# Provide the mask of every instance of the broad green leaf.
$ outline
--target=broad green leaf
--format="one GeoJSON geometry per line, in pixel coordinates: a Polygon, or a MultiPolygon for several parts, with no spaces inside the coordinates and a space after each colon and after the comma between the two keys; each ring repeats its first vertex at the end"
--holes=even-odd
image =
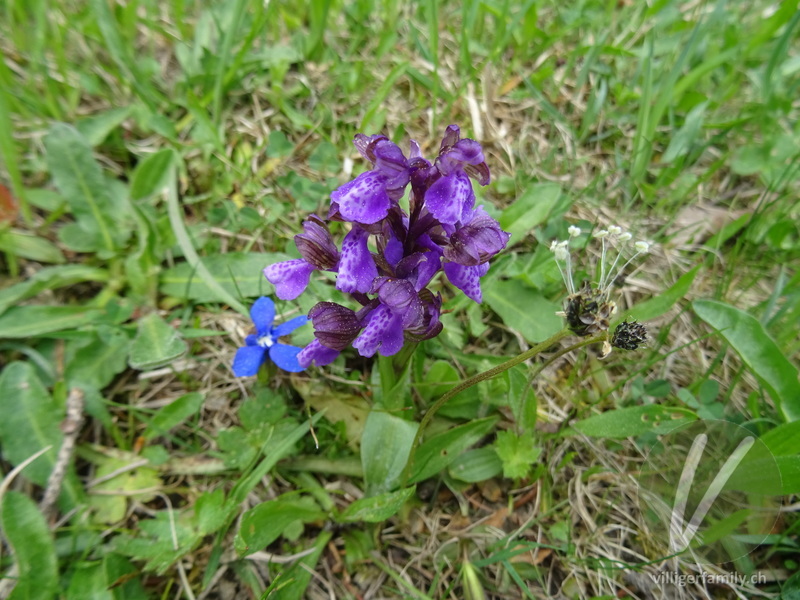
{"type": "Polygon", "coordinates": [[[418,427],[417,423],[407,421],[381,410],[373,410],[369,415],[362,435],[361,452],[367,495],[372,496],[393,490],[397,485],[408,460],[412,444],[418,427]]]}
{"type": "Polygon", "coordinates": [[[561,187],[557,184],[551,183],[531,183],[518,199],[503,211],[499,219],[502,229],[512,235],[511,243],[518,242],[535,227],[546,221],[547,217],[558,202],[562,193],[561,187]]]}
{"type": "Polygon", "coordinates": [[[19,571],[17,582],[8,600],[50,600],[56,597],[58,590],[58,565],[53,537],[43,516],[34,502],[24,494],[14,491],[9,491],[2,497],[2,529],[5,537],[13,550],[14,559],[19,571]]]}
{"type": "Polygon", "coordinates": [[[542,449],[534,444],[533,433],[527,432],[519,435],[511,431],[499,431],[495,443],[495,450],[502,463],[504,477],[509,478],[520,479],[528,476],[532,468],[541,455],[542,449]]]}
{"type": "Polygon", "coordinates": [[[128,222],[130,214],[126,199],[113,192],[106,180],[101,168],[93,156],[91,146],[74,127],[64,124],[54,124],[45,138],[45,145],[49,169],[56,186],[69,205],[78,225],[83,232],[88,245],[97,250],[102,250],[107,254],[112,254],[124,244],[130,233],[128,222]]]}
{"type": "Polygon", "coordinates": [[[76,306],[20,306],[9,309],[0,318],[0,338],[24,338],[77,328],[97,321],[101,315],[100,310],[76,306]]]}
{"type": "Polygon", "coordinates": [[[800,494],[800,456],[794,455],[792,456],[778,456],[775,460],[779,468],[782,482],[782,495],[795,495],[800,494]]]}
{"type": "Polygon", "coordinates": [[[792,491],[784,491],[788,487],[798,487],[800,483],[800,456],[782,456],[776,457],[771,454],[765,445],[756,441],[725,483],[724,490],[737,490],[762,496],[770,495],[775,496],[797,493],[792,491]]]}
{"type": "Polygon", "coordinates": [[[138,570],[125,558],[113,552],[105,555],[101,561],[73,563],[72,575],[66,593],[66,600],[147,600],[148,597],[137,574],[138,570]]]}
{"type": "Polygon", "coordinates": [[[218,488],[217,490],[204,492],[196,501],[194,507],[194,522],[197,529],[202,535],[207,535],[215,532],[219,529],[224,526],[227,520],[232,512],[238,513],[239,507],[226,502],[224,490],[218,488]]]}
{"type": "Polygon", "coordinates": [[[298,521],[307,522],[319,520],[326,517],[325,512],[307,502],[303,502],[296,497],[283,497],[265,502],[245,512],[242,516],[240,530],[234,542],[235,547],[239,556],[246,556],[264,548],[281,536],[287,527],[298,521]]]}
{"type": "Polygon", "coordinates": [[[44,290],[51,290],[72,285],[76,283],[87,281],[106,282],[109,276],[107,270],[78,264],[42,268],[31,277],[22,282],[0,290],[0,315],[12,306],[21,301],[35,296],[44,290]]]}
{"type": "Polygon", "coordinates": [[[17,257],[33,260],[38,262],[60,264],[66,262],[64,255],[58,247],[48,240],[25,231],[13,229],[0,232],[0,251],[10,253],[17,257]]]}
{"type": "Polygon", "coordinates": [[[757,319],[745,312],[724,303],[710,300],[697,300],[692,303],[696,314],[717,331],[736,351],[748,367],[765,386],[772,397],[778,410],[786,421],[794,421],[800,419],[800,385],[797,368],[788,360],[757,319]]]}
{"type": "Polygon", "coordinates": [[[204,536],[195,527],[190,514],[186,511],[173,510],[159,510],[153,518],[138,520],[136,537],[123,533],[113,538],[112,547],[118,552],[135,560],[145,561],[144,570],[162,573],[168,569],[182,556],[192,551],[204,536]]]}
{"type": "Polygon", "coordinates": [[[461,425],[427,439],[416,451],[413,460],[413,468],[409,483],[419,482],[431,477],[445,468],[470,447],[486,435],[498,421],[497,417],[488,417],[461,425]]]}
{"type": "Polygon", "coordinates": [[[696,415],[688,409],[658,405],[644,405],[615,409],[589,417],[574,424],[573,428],[579,432],[591,437],[596,437],[617,439],[640,435],[649,431],[664,433],[697,419],[696,415]]]}
{"type": "Polygon", "coordinates": [[[774,456],[800,455],[800,420],[789,423],[784,423],[774,428],[767,432],[759,438],[767,447],[774,456]]]}
{"type": "Polygon", "coordinates": [[[336,520],[343,523],[350,523],[363,522],[376,523],[384,521],[398,513],[406,502],[413,496],[417,486],[413,486],[393,492],[389,492],[366,498],[359,499],[348,506],[336,520]]]}
{"type": "Polygon", "coordinates": [[[360,442],[370,408],[369,403],[361,396],[332,390],[329,386],[313,378],[298,378],[292,380],[295,388],[308,406],[319,412],[323,412],[326,420],[332,423],[344,423],[349,444],[354,448],[360,442]]]}
{"type": "Polygon", "coordinates": [[[527,287],[521,282],[517,280],[503,280],[495,279],[487,282],[484,287],[483,294],[490,307],[501,317],[506,325],[523,335],[529,342],[540,342],[559,331],[562,326],[562,321],[555,313],[562,308],[546,299],[539,293],[527,287]]]}
{"type": "Polygon", "coordinates": [[[308,421],[296,426],[292,426],[292,421],[288,422],[286,427],[274,426],[273,431],[275,432],[264,446],[265,457],[253,470],[237,481],[230,494],[231,501],[238,504],[244,501],[247,496],[261,481],[266,474],[281,460],[291,453],[294,446],[323,415],[317,414],[308,421]]]}
{"type": "Polygon", "coordinates": [[[692,108],[686,117],[683,124],[672,136],[668,146],[661,159],[663,163],[667,164],[671,163],[678,157],[688,154],[692,147],[702,127],[706,111],[709,101],[705,101],[692,108]]]}
{"type": "MultiPolygon", "coordinates": [[[[270,264],[288,259],[286,255],[272,254],[257,254],[229,253],[204,257],[202,261],[216,281],[227,291],[236,297],[249,298],[272,294],[274,288],[263,275],[263,269],[270,264]]],[[[204,282],[188,263],[182,263],[163,272],[160,279],[160,290],[163,294],[179,298],[189,299],[199,302],[211,302],[224,300],[204,282]]]]}
{"type": "Polygon", "coordinates": [[[203,394],[199,392],[191,392],[176,399],[169,404],[163,407],[154,415],[143,434],[144,440],[150,440],[161,435],[165,434],[185,420],[198,413],[205,399],[203,394]]]}
{"type": "Polygon", "coordinates": [[[430,367],[424,378],[423,382],[417,385],[418,390],[423,399],[429,402],[439,397],[462,380],[455,368],[450,362],[443,360],[436,360],[430,367]]]}
{"type": "Polygon", "coordinates": [[[187,345],[181,338],[177,330],[169,325],[157,313],[151,313],[139,321],[138,331],[130,349],[129,363],[132,368],[139,370],[151,370],[168,364],[186,353],[187,345]]]}
{"type": "Polygon", "coordinates": [[[646,322],[661,316],[686,295],[700,269],[701,265],[697,265],[692,269],[681,276],[671,287],[664,291],[645,301],[634,306],[623,314],[618,320],[621,321],[630,318],[634,319],[640,322],[646,322]]]}
{"type": "Polygon", "coordinates": [[[127,459],[103,456],[97,460],[98,465],[94,476],[101,479],[121,470],[125,471],[92,487],[89,493],[89,503],[93,511],[92,520],[96,523],[112,524],[117,523],[125,517],[129,500],[133,499],[143,502],[150,502],[162,486],[162,482],[156,470],[148,466],[141,466],[137,468],[126,470],[129,463],[127,459]]]}
{"type": "Polygon", "coordinates": [[[24,362],[13,362],[5,366],[0,377],[0,426],[0,443],[2,447],[4,459],[14,465],[19,464],[47,446],[53,446],[50,450],[27,466],[22,472],[28,479],[41,486],[45,485],[55,462],[63,437],[59,425],[64,411],[58,407],[38,378],[32,366],[24,362]]]}
{"type": "Polygon", "coordinates": [[[148,156],[138,164],[132,175],[130,193],[131,200],[135,202],[146,199],[161,192],[167,185],[174,159],[174,152],[170,149],[165,149],[148,156]]]}
{"type": "Polygon", "coordinates": [[[313,574],[318,571],[317,564],[333,535],[332,531],[321,531],[314,543],[313,552],[304,556],[294,563],[275,580],[275,588],[267,597],[271,600],[302,600],[307,597],[305,593],[313,574]]]}
{"type": "Polygon", "coordinates": [[[131,114],[131,106],[106,110],[100,113],[81,120],[76,123],[76,127],[78,131],[87,141],[91,146],[96,147],[103,143],[110,133],[122,124],[122,122],[131,114]]]}
{"type": "Polygon", "coordinates": [[[494,448],[490,447],[485,447],[467,451],[456,458],[450,466],[448,471],[450,476],[461,481],[472,483],[483,481],[497,476],[501,474],[503,470],[503,463],[494,448]]]}
{"type": "Polygon", "coordinates": [[[531,430],[536,426],[537,417],[538,401],[533,389],[530,389],[526,367],[519,365],[505,372],[508,383],[508,405],[512,410],[517,426],[517,430],[531,430]]]}
{"type": "Polygon", "coordinates": [[[76,386],[101,390],[110,384],[116,375],[123,371],[127,366],[127,359],[130,339],[126,333],[120,329],[101,326],[98,330],[98,335],[92,342],[76,351],[67,364],[65,371],[65,378],[70,387],[76,386]]]}

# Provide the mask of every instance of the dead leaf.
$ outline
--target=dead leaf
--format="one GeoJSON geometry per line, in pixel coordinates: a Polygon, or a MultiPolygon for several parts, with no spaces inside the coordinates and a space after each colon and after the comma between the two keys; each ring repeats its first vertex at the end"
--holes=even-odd
{"type": "Polygon", "coordinates": [[[671,238],[669,245],[676,247],[683,246],[687,244],[700,244],[719,231],[726,225],[741,217],[747,211],[741,210],[733,211],[725,207],[716,206],[709,204],[699,205],[695,204],[684,207],[678,214],[667,233],[671,238]]]}
{"type": "Polygon", "coordinates": [[[11,223],[16,220],[19,211],[18,204],[12,195],[9,189],[0,183],[0,224],[5,223],[11,223]]]}
{"type": "Polygon", "coordinates": [[[344,422],[349,445],[355,449],[359,444],[370,407],[366,400],[357,395],[333,391],[313,380],[292,376],[292,382],[295,388],[308,405],[316,411],[320,412],[324,411],[324,418],[333,423],[344,422]]]}

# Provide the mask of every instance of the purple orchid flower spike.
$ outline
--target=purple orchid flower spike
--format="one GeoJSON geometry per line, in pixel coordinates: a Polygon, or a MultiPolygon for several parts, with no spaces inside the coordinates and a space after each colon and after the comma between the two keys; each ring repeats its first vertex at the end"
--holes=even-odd
{"type": "Polygon", "coordinates": [[[308,322],[309,318],[304,315],[296,317],[280,325],[273,326],[275,311],[274,303],[269,297],[261,297],[251,307],[250,314],[256,330],[255,334],[248,335],[245,340],[245,346],[239,348],[235,356],[232,368],[235,376],[243,377],[256,375],[267,356],[281,369],[291,372],[299,372],[306,368],[299,364],[297,357],[302,348],[280,343],[278,340],[308,322]]]}
{"type": "MultiPolygon", "coordinates": [[[[333,302],[318,302],[308,314],[314,325],[315,340],[295,355],[298,368],[328,365],[350,345],[363,356],[391,356],[400,351],[406,341],[418,342],[440,334],[442,297],[427,288],[442,270],[452,284],[478,303],[483,299],[479,280],[488,272],[490,259],[506,247],[510,237],[481,205],[476,208],[472,179],[485,186],[491,180],[481,146],[477,141],[460,137],[460,129],[452,124],[446,131],[436,160],[432,163],[422,157],[420,146],[412,141],[408,157],[384,135],[355,135],[354,145],[373,168],[332,192],[328,219],[352,223],[339,251],[335,246],[325,223],[313,214],[303,225],[305,233],[294,237],[302,258],[267,266],[264,272],[281,299],[294,299],[304,291],[314,270],[326,270],[336,273],[336,289],[347,294],[361,306],[357,311],[333,302]],[[410,183],[408,215],[399,203],[410,183]]],[[[263,360],[263,352],[245,349],[257,360],[263,360]]],[[[262,344],[274,339],[260,332],[262,344]]]]}

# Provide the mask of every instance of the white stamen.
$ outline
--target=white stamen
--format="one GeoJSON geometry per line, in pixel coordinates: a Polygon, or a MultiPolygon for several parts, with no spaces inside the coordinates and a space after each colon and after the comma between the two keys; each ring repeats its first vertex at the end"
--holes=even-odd
{"type": "Polygon", "coordinates": [[[270,334],[257,338],[257,344],[264,348],[270,348],[275,342],[273,338],[270,334]]]}
{"type": "Polygon", "coordinates": [[[630,240],[633,236],[629,232],[625,232],[625,233],[620,234],[618,238],[620,242],[626,242],[630,240]]]}
{"type": "Polygon", "coordinates": [[[621,227],[615,226],[609,226],[608,230],[611,235],[619,235],[622,231],[621,227]]]}
{"type": "Polygon", "coordinates": [[[646,253],[649,251],[649,247],[650,247],[648,243],[644,241],[638,241],[634,244],[634,248],[640,253],[646,253]]]}
{"type": "Polygon", "coordinates": [[[569,236],[573,238],[577,237],[581,234],[581,230],[579,227],[575,226],[570,226],[568,229],[569,236]]]}
{"type": "Polygon", "coordinates": [[[565,261],[568,259],[569,253],[567,249],[563,246],[559,245],[554,250],[555,257],[557,261],[565,261]]]}
{"type": "Polygon", "coordinates": [[[595,233],[594,237],[598,239],[602,239],[608,236],[610,231],[606,230],[601,230],[596,233],[595,233]]]}
{"type": "Polygon", "coordinates": [[[606,230],[599,232],[605,234],[600,237],[602,244],[602,251],[600,261],[601,267],[600,284],[599,282],[600,289],[604,289],[605,285],[605,271],[606,249],[606,243],[605,239],[608,234],[606,230]]]}

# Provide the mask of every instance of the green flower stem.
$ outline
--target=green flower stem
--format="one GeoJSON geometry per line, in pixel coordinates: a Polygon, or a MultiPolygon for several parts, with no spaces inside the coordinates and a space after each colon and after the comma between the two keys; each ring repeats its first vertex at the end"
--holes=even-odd
{"type": "Polygon", "coordinates": [[[527,396],[534,381],[542,371],[558,359],[568,353],[586,346],[596,343],[602,342],[607,339],[607,333],[604,332],[592,337],[582,339],[576,343],[561,349],[548,358],[548,359],[535,367],[528,378],[527,384],[524,391],[523,402],[527,396]]]}
{"type": "Polygon", "coordinates": [[[478,383],[494,377],[550,348],[564,338],[572,334],[569,330],[565,328],[549,338],[515,357],[497,366],[475,375],[461,382],[440,397],[426,412],[417,430],[411,449],[404,479],[409,479],[413,465],[415,451],[419,445],[424,431],[437,412],[451,399],[461,392],[478,383]]]}

